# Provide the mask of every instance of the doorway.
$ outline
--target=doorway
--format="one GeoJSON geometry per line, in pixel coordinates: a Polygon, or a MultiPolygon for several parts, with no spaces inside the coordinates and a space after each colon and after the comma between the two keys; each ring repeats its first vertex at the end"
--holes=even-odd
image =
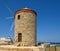
{"type": "Polygon", "coordinates": [[[21,42],[22,40],[22,33],[18,33],[18,42],[21,42]]]}

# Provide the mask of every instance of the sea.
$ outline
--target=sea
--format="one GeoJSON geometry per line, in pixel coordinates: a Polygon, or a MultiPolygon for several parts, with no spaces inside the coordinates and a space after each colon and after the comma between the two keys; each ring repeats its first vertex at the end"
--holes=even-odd
{"type": "Polygon", "coordinates": [[[59,46],[60,48],[60,42],[40,42],[40,44],[48,43],[52,45],[59,46]]]}

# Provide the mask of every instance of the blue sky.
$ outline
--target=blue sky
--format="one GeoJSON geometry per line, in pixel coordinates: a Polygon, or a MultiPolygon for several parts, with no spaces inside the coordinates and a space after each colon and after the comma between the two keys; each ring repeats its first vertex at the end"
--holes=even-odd
{"type": "Polygon", "coordinates": [[[14,18],[10,19],[7,18],[12,17],[13,17],[16,11],[21,9],[27,7],[31,9],[36,11],[37,13],[37,18],[36,16],[37,20],[37,41],[41,41],[42,43],[42,41],[47,42],[60,42],[59,38],[60,40],[60,0],[0,0],[0,37],[11,37],[13,40],[14,36],[14,29],[11,30],[11,26],[14,21],[14,18]]]}

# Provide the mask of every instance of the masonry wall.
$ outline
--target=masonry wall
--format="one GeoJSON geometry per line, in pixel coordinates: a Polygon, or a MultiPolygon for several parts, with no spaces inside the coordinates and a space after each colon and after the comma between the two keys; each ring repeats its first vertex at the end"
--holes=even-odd
{"type": "Polygon", "coordinates": [[[20,44],[20,46],[34,46],[36,43],[36,15],[33,13],[28,13],[30,12],[26,13],[28,12],[22,12],[20,13],[15,15],[15,43],[16,45],[20,44]],[[21,33],[22,35],[22,41],[20,42],[18,42],[18,33],[21,33]],[[18,21],[18,15],[20,15],[20,19],[18,21]]]}
{"type": "Polygon", "coordinates": [[[43,51],[43,48],[33,47],[32,48],[30,47],[31,48],[25,47],[27,48],[23,47],[18,48],[12,47],[7,47],[9,46],[5,47],[0,47],[0,51],[43,51]]]}
{"type": "Polygon", "coordinates": [[[56,51],[60,51],[60,47],[56,47],[56,51]]]}
{"type": "Polygon", "coordinates": [[[60,47],[55,47],[57,48],[53,47],[51,47],[50,46],[50,50],[49,49],[49,48],[47,48],[44,50],[45,49],[40,47],[36,47],[28,48],[29,47],[25,48],[24,47],[20,48],[10,47],[6,46],[8,47],[1,46],[3,47],[0,46],[0,51],[54,51],[60,51],[60,47]]]}

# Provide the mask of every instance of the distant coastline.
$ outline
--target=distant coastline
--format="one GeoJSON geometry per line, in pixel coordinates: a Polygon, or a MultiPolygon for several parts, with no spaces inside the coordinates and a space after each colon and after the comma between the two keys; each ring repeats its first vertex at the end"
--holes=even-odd
{"type": "Polygon", "coordinates": [[[50,43],[52,45],[60,46],[60,42],[39,42],[39,44],[50,43]]]}

